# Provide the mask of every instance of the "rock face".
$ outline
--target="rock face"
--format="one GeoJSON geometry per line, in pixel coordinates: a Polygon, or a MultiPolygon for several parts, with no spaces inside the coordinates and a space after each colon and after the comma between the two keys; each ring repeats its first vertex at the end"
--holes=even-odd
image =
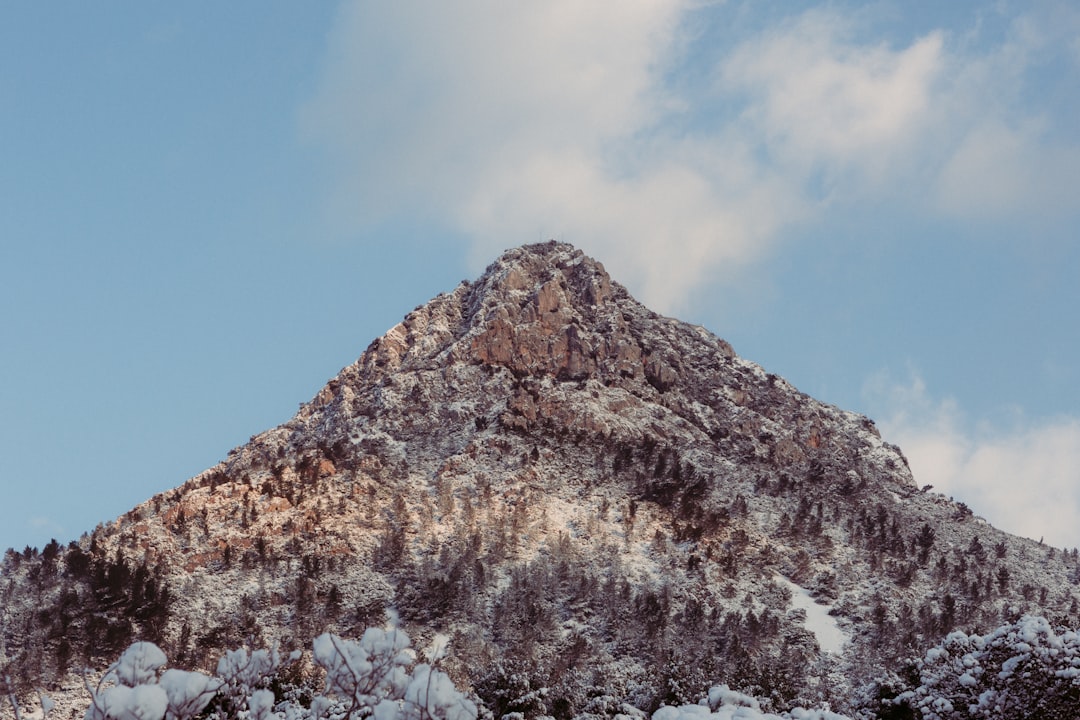
{"type": "Polygon", "coordinates": [[[644,707],[695,700],[708,686],[722,682],[773,701],[775,708],[827,700],[842,708],[862,684],[956,628],[989,629],[1012,612],[1035,611],[1077,621],[1076,557],[1001,533],[942,496],[920,492],[899,449],[883,441],[871,420],[816,401],[745,359],[705,329],[660,316],[638,303],[594,261],[566,244],[550,243],[509,250],[480,276],[414,310],[335,377],[287,423],[255,436],[217,466],[98,529],[80,545],[25,558],[10,552],[4,563],[6,648],[21,648],[27,683],[106,656],[134,637],[154,639],[182,664],[212,664],[220,650],[254,640],[302,647],[323,629],[349,635],[395,611],[416,639],[439,630],[453,634],[458,677],[470,683],[495,712],[565,717],[619,713],[600,699],[615,684],[644,707]],[[790,582],[832,610],[836,632],[850,639],[841,655],[825,651],[807,611],[793,604],[790,582]]]}
{"type": "MultiPolygon", "coordinates": [[[[612,282],[602,266],[567,245],[551,243],[509,251],[487,270],[478,283],[462,285],[412,313],[369,348],[357,363],[343,370],[290,425],[309,437],[336,428],[335,441],[355,441],[357,418],[372,417],[396,425],[390,434],[399,440],[420,434],[425,439],[453,433],[453,424],[465,429],[459,444],[477,434],[467,421],[521,431],[540,429],[595,433],[605,442],[639,443],[648,438],[732,461],[775,459],[780,465],[806,461],[808,451],[830,463],[910,489],[913,482],[900,454],[882,443],[868,420],[838,411],[798,393],[783,380],[737,358],[729,344],[700,328],[656,315],[633,300],[621,286],[612,282]]],[[[426,454],[423,447],[410,449],[410,454],[426,454]]]]}

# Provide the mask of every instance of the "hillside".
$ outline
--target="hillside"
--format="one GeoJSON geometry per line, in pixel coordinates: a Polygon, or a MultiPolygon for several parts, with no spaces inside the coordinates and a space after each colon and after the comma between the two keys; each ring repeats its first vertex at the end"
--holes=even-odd
{"type": "Polygon", "coordinates": [[[707,330],[650,312],[608,276],[602,265],[565,244],[549,243],[508,250],[479,277],[417,308],[346,367],[288,422],[253,437],[218,465],[98,528],[73,545],[5,555],[2,572],[4,661],[18,687],[62,684],[69,669],[105,665],[134,639],[151,639],[183,666],[210,667],[227,648],[280,643],[283,649],[305,648],[324,630],[354,636],[395,616],[421,646],[438,631],[452,637],[447,670],[460,686],[472,688],[494,715],[615,715],[620,697],[643,710],[696,701],[718,682],[760,698],[770,710],[825,703],[854,713],[876,684],[955,629],[982,633],[1029,612],[1075,628],[1080,622],[1077,555],[1002,533],[947,498],[920,488],[899,448],[882,439],[872,420],[817,401],[744,358],[707,330]]]}

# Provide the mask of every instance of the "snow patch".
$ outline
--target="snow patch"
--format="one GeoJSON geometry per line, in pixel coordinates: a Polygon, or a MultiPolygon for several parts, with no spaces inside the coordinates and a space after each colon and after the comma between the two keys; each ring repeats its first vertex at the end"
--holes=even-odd
{"type": "Polygon", "coordinates": [[[839,627],[836,620],[830,613],[832,606],[820,604],[813,600],[808,590],[792,582],[787,578],[777,574],[776,581],[789,588],[792,592],[792,604],[795,608],[804,610],[806,614],[806,620],[805,627],[814,634],[822,651],[837,654],[841,653],[845,644],[851,640],[850,635],[839,627]]]}

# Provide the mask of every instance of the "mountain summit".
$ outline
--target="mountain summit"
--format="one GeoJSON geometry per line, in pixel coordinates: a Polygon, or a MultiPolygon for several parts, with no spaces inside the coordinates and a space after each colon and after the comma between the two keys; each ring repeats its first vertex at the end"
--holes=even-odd
{"type": "Polygon", "coordinates": [[[622,698],[641,709],[697,700],[713,684],[724,683],[780,708],[824,702],[853,709],[863,691],[954,629],[987,630],[1026,611],[1077,624],[1077,556],[997,531],[951,499],[919,489],[900,450],[883,440],[870,419],[821,403],[734,353],[730,345],[702,328],[657,315],[639,303],[596,262],[566,244],[552,242],[509,250],[480,276],[414,310],[328,383],[285,424],[254,436],[219,464],[65,548],[51,545],[39,553],[7,553],[4,563],[3,639],[17,683],[60,682],[70,668],[110,658],[135,638],[157,641],[177,663],[207,667],[225,648],[273,642],[300,649],[323,630],[352,635],[395,616],[422,643],[439,631],[452,635],[451,671],[496,714],[567,717],[623,714],[622,698]]]}
{"type": "MultiPolygon", "coordinates": [[[[611,281],[602,265],[568,245],[551,242],[510,250],[490,266],[476,283],[466,283],[414,311],[370,347],[356,363],[342,370],[286,428],[301,423],[325,442],[328,429],[339,429],[341,441],[372,417],[401,424],[393,435],[400,440],[423,434],[421,445],[450,434],[462,442],[544,427],[557,434],[587,433],[609,444],[650,442],[693,449],[737,465],[752,460],[784,467],[807,462],[810,457],[911,489],[914,483],[898,450],[882,443],[871,421],[813,401],[778,377],[736,357],[730,345],[702,328],[659,316],[635,301],[623,287],[611,281]]],[[[424,447],[411,448],[424,456],[424,447]]]]}

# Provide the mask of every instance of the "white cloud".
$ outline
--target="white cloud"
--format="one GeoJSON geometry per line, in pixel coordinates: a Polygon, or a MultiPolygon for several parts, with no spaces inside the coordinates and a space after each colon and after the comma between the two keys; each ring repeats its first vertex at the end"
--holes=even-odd
{"type": "Polygon", "coordinates": [[[777,170],[803,181],[823,177],[825,195],[851,203],[875,196],[903,198],[920,210],[924,204],[963,219],[1030,217],[1078,210],[1073,189],[1080,180],[1080,139],[1071,118],[1059,119],[1038,92],[1076,94],[1046,77],[1046,67],[1061,53],[1068,54],[1072,36],[1060,28],[1078,26],[1080,14],[1060,7],[1057,12],[1033,12],[1012,17],[1004,40],[992,45],[978,37],[977,29],[964,38],[933,31],[900,48],[866,37],[866,30],[832,10],[813,9],[744,43],[733,52],[721,70],[721,90],[743,94],[742,128],[745,141],[761,143],[777,170]]]}
{"type": "Polygon", "coordinates": [[[1080,181],[1080,139],[1072,113],[1054,105],[1066,98],[1077,101],[1068,48],[1080,26],[1080,11],[1051,3],[1011,18],[1002,43],[978,51],[957,52],[950,60],[950,80],[942,89],[937,123],[947,141],[938,145],[944,161],[934,184],[939,209],[964,219],[1036,218],[1046,214],[1076,213],[1078,208],[1072,188],[1080,181]]]}
{"type": "Polygon", "coordinates": [[[331,147],[345,171],[334,214],[348,232],[392,213],[434,215],[473,239],[472,256],[479,266],[502,248],[554,236],[569,240],[604,260],[616,276],[633,285],[644,301],[672,312],[719,267],[736,267],[759,256],[780,228],[800,216],[805,206],[789,183],[762,171],[743,144],[712,135],[699,139],[675,136],[661,126],[664,118],[686,107],[687,99],[673,96],[662,82],[683,43],[679,24],[691,3],[676,0],[610,5],[567,1],[517,4],[474,2],[418,7],[410,3],[347,5],[333,34],[323,85],[301,118],[307,134],[331,147]]]}
{"type": "Polygon", "coordinates": [[[720,165],[723,171],[709,170],[675,158],[654,161],[645,174],[627,178],[611,178],[588,155],[569,153],[562,156],[539,155],[501,176],[493,176],[490,189],[474,194],[461,215],[465,225],[490,242],[480,242],[481,259],[489,257],[497,242],[507,246],[517,226],[548,227],[603,259],[616,278],[631,285],[649,305],[670,312],[677,310],[687,294],[727,262],[734,269],[760,254],[762,244],[774,235],[778,226],[790,221],[800,210],[800,203],[782,182],[750,181],[752,169],[729,162],[720,165]]]}
{"type": "Polygon", "coordinates": [[[855,28],[836,12],[815,11],[806,12],[794,22],[771,31],[736,48],[721,70],[722,89],[743,93],[749,98],[742,118],[755,127],[771,156],[788,171],[807,176],[823,168],[829,174],[858,171],[860,182],[867,177],[875,179],[890,172],[926,130],[928,111],[944,66],[942,33],[931,33],[906,48],[894,49],[882,43],[860,43],[854,38],[855,28]]]}
{"type": "Polygon", "coordinates": [[[867,394],[881,409],[880,425],[884,437],[900,446],[909,461],[916,481],[964,502],[996,526],[1007,531],[1063,547],[1080,547],[1080,418],[1067,417],[1031,422],[1018,415],[1013,427],[1004,430],[983,425],[972,430],[963,413],[951,399],[937,400],[929,394],[922,379],[916,375],[906,384],[897,384],[882,375],[867,386],[867,394]]]}
{"type": "Polygon", "coordinates": [[[653,77],[681,10],[679,2],[632,3],[614,12],[602,4],[563,2],[500,3],[477,0],[453,4],[401,3],[346,3],[330,42],[330,55],[321,89],[304,114],[309,132],[329,138],[337,150],[345,151],[369,190],[388,188],[395,194],[411,189],[430,190],[436,203],[458,200],[491,168],[510,167],[541,152],[557,152],[584,146],[596,152],[599,145],[632,134],[650,123],[663,100],[650,95],[658,89],[653,77]]]}
{"type": "Polygon", "coordinates": [[[1042,141],[1038,127],[1033,124],[1016,129],[991,119],[972,128],[959,144],[939,177],[939,200],[942,208],[951,214],[967,218],[991,219],[1033,212],[1058,213],[1076,209],[1075,188],[1080,181],[1080,145],[1058,145],[1042,141]]]}
{"type": "Polygon", "coordinates": [[[344,6],[331,38],[320,88],[301,115],[306,135],[329,148],[342,174],[330,208],[341,233],[350,236],[397,216],[422,217],[471,239],[471,257],[478,268],[502,248],[558,236],[603,259],[644,301],[665,312],[679,312],[694,289],[769,255],[786,230],[838,205],[882,198],[967,219],[1076,207],[1069,190],[1080,178],[1080,147],[1073,130],[1055,135],[1040,106],[1030,107],[1029,72],[1048,45],[1068,54],[1069,38],[1047,34],[1053,16],[1017,16],[1008,39],[993,46],[935,30],[899,47],[883,41],[836,9],[812,9],[706,54],[694,34],[703,14],[734,12],[729,5],[673,0],[610,4],[557,0],[517,3],[472,0],[455,4],[351,3],[344,6]],[[697,84],[679,75],[688,68],[714,82],[697,84]]]}

